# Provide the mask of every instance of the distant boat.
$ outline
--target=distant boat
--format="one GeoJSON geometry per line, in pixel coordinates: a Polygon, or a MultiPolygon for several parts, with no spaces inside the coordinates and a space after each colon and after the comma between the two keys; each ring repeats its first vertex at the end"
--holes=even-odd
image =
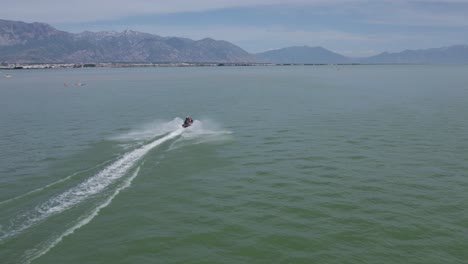
{"type": "Polygon", "coordinates": [[[4,75],[4,78],[11,78],[12,76],[8,74],[4,75]]]}

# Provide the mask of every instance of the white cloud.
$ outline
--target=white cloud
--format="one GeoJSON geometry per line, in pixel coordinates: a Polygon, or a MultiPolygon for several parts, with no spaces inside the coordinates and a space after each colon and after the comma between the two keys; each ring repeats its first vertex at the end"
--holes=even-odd
{"type": "Polygon", "coordinates": [[[309,5],[320,4],[358,2],[363,0],[288,0],[287,4],[282,0],[199,0],[195,1],[191,0],[134,0],[130,1],[126,0],[84,0],[76,1],[54,0],[25,0],[5,1],[1,2],[0,17],[4,19],[21,20],[30,22],[33,21],[41,21],[51,23],[76,22],[85,22],[101,20],[110,20],[124,17],[154,14],[160,14],[203,11],[226,8],[241,7],[254,7],[270,5],[284,5],[304,4],[309,5]]]}
{"type": "Polygon", "coordinates": [[[436,14],[425,11],[415,11],[407,10],[396,14],[392,16],[384,16],[376,18],[372,18],[368,20],[369,23],[390,25],[411,26],[420,26],[455,27],[468,27],[468,20],[466,14],[446,13],[440,13],[436,14]]]}
{"type": "Polygon", "coordinates": [[[375,2],[360,9],[363,15],[362,19],[370,23],[376,24],[404,26],[441,27],[464,27],[468,26],[468,21],[467,17],[468,9],[468,0],[414,0],[410,1],[398,0],[389,1],[385,0],[385,5],[380,2],[375,2]]]}
{"type": "MultiPolygon", "coordinates": [[[[246,7],[262,7],[272,5],[292,6],[299,5],[312,7],[317,6],[328,7],[329,12],[341,12],[345,16],[352,13],[362,15],[371,22],[386,24],[430,25],[463,26],[467,25],[466,12],[449,12],[445,11],[435,12],[429,12],[423,8],[425,4],[433,3],[452,5],[468,4],[468,0],[382,0],[378,1],[366,0],[238,0],[169,0],[83,0],[77,1],[55,0],[16,0],[12,1],[0,0],[1,4],[0,15],[2,19],[20,20],[29,22],[36,21],[51,23],[67,23],[90,22],[108,20],[116,20],[126,17],[160,14],[191,12],[198,12],[225,8],[246,7]]],[[[468,11],[467,5],[465,11],[468,11]]]]}

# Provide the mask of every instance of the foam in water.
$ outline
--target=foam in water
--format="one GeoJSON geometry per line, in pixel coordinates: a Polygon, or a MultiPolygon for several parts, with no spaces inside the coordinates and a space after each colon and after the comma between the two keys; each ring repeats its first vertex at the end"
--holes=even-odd
{"type": "Polygon", "coordinates": [[[188,127],[184,133],[175,141],[170,145],[169,151],[185,146],[186,144],[190,144],[215,143],[223,142],[231,140],[232,136],[232,132],[227,130],[223,130],[220,125],[215,122],[208,119],[204,119],[202,120],[195,120],[192,126],[188,127]]]}
{"type": "MultiPolygon", "coordinates": [[[[221,130],[219,126],[207,120],[200,121],[196,119],[192,126],[185,129],[181,128],[182,119],[177,118],[172,121],[159,126],[155,123],[144,126],[139,130],[132,131],[116,138],[129,141],[141,140],[143,145],[111,161],[112,163],[85,181],[61,193],[50,198],[45,202],[26,212],[10,219],[11,225],[6,229],[0,233],[0,244],[5,243],[7,239],[17,235],[52,216],[60,213],[73,207],[94,196],[104,193],[110,188],[114,191],[97,206],[88,213],[76,219],[73,226],[67,229],[63,233],[53,236],[25,252],[21,260],[24,263],[30,263],[48,252],[63,240],[63,238],[72,234],[78,229],[92,221],[102,209],[108,206],[121,190],[127,188],[138,174],[140,166],[135,170],[133,174],[120,183],[119,179],[123,178],[150,150],[171,139],[177,139],[172,143],[179,142],[177,148],[189,144],[196,144],[224,140],[230,136],[231,132],[221,130]],[[159,136],[163,136],[146,144],[150,139],[159,136]],[[164,131],[168,131],[164,137],[164,131]]],[[[57,182],[39,189],[46,189],[57,182]]],[[[28,193],[18,198],[28,197],[28,193]]]]}
{"type": "Polygon", "coordinates": [[[126,174],[135,164],[139,160],[152,149],[168,140],[172,139],[182,134],[184,130],[178,123],[180,128],[161,138],[132,151],[124,155],[119,159],[95,175],[89,178],[85,181],[74,187],[49,199],[49,200],[30,211],[16,217],[11,220],[11,226],[3,232],[0,238],[0,242],[8,238],[16,235],[27,229],[37,223],[51,216],[64,211],[78,204],[91,196],[99,193],[126,174]]]}
{"type": "Polygon", "coordinates": [[[74,233],[74,231],[89,223],[98,215],[101,210],[111,204],[112,200],[124,189],[130,186],[132,181],[139,173],[140,167],[138,167],[132,175],[132,176],[127,179],[122,185],[117,188],[111,196],[106,199],[103,203],[98,206],[88,215],[80,220],[77,224],[70,228],[60,235],[51,241],[47,243],[46,242],[44,247],[40,249],[36,249],[27,253],[24,258],[24,263],[30,263],[34,260],[44,255],[59,243],[61,242],[63,238],[74,233]]]}
{"type": "Polygon", "coordinates": [[[39,192],[56,185],[60,183],[64,182],[72,178],[77,175],[91,170],[96,169],[116,159],[112,159],[99,164],[93,167],[83,170],[74,173],[67,176],[66,177],[46,185],[23,194],[0,202],[0,206],[11,202],[20,199],[27,197],[32,194],[39,192]]]}
{"type": "Polygon", "coordinates": [[[182,119],[177,117],[171,121],[167,122],[161,121],[155,121],[142,125],[138,128],[132,130],[128,132],[111,138],[113,140],[126,142],[131,141],[140,141],[149,140],[156,137],[161,136],[168,133],[176,130],[180,128],[183,121],[182,119]]]}

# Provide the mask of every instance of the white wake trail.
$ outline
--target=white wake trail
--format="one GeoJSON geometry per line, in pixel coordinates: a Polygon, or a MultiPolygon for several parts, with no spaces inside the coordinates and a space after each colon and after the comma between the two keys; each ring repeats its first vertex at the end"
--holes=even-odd
{"type": "Polygon", "coordinates": [[[95,175],[89,178],[85,181],[74,187],[66,191],[51,198],[44,203],[27,212],[12,219],[10,227],[6,229],[0,237],[0,244],[6,239],[17,235],[21,233],[25,230],[51,216],[62,212],[80,203],[90,197],[101,192],[110,185],[125,175],[135,164],[139,160],[146,155],[149,151],[157,146],[182,134],[184,129],[180,127],[179,129],[159,139],[125,154],[119,159],[95,175]]]}
{"type": "Polygon", "coordinates": [[[0,202],[0,206],[25,197],[56,185],[62,182],[64,182],[79,174],[98,168],[116,159],[112,159],[107,161],[106,161],[95,166],[84,170],[79,171],[69,175],[64,178],[48,184],[42,187],[33,190],[18,196],[0,202]]]}
{"type": "Polygon", "coordinates": [[[82,219],[74,226],[70,228],[63,233],[52,241],[47,244],[44,248],[27,253],[24,259],[23,263],[28,264],[34,260],[42,256],[48,252],[64,239],[63,238],[70,235],[74,233],[74,231],[78,229],[92,221],[99,213],[103,208],[107,207],[118,194],[124,189],[130,186],[132,181],[139,173],[140,167],[138,167],[132,175],[132,176],[127,179],[124,183],[115,190],[113,194],[97,207],[87,216],[82,219]]]}

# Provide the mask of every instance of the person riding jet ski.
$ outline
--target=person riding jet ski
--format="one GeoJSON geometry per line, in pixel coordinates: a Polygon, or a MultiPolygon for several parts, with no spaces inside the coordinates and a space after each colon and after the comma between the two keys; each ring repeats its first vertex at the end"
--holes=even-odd
{"type": "Polygon", "coordinates": [[[193,120],[191,117],[187,116],[184,121],[184,124],[182,126],[185,128],[190,126],[191,124],[192,126],[193,120]]]}

